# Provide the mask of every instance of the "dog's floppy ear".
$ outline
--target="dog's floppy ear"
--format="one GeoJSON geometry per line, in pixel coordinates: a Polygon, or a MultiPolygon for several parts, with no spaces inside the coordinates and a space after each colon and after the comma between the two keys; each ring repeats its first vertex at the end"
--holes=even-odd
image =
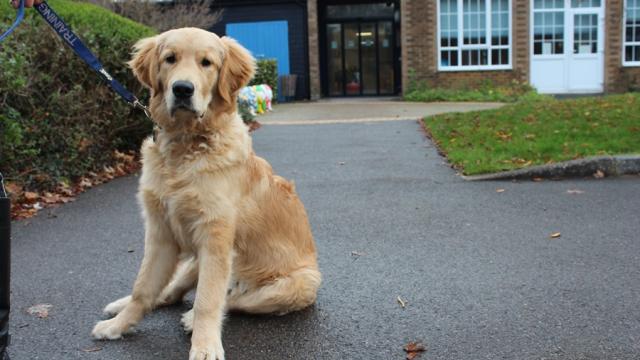
{"type": "Polygon", "coordinates": [[[224,58],[218,81],[218,92],[221,98],[228,103],[231,103],[239,90],[247,84],[253,77],[255,70],[255,60],[251,54],[235,40],[226,36],[221,38],[222,43],[225,45],[226,49],[224,58]]]}
{"type": "Polygon", "coordinates": [[[155,76],[152,70],[155,59],[157,43],[157,36],[145,38],[138,41],[133,47],[134,51],[131,59],[128,63],[134,74],[141,83],[148,88],[153,88],[153,84],[155,76]]]}

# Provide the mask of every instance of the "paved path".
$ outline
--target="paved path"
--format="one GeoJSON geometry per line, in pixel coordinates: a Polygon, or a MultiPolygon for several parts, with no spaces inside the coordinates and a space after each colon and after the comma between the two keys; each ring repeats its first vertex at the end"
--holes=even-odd
{"type": "MultiPolygon", "coordinates": [[[[316,307],[282,317],[230,316],[226,322],[223,340],[229,359],[405,359],[401,346],[411,340],[422,340],[429,348],[423,359],[640,359],[640,182],[638,177],[554,182],[464,182],[447,167],[413,121],[306,126],[265,126],[254,134],[256,151],[267,158],[279,173],[294,180],[307,208],[317,241],[324,280],[316,307]],[[398,295],[408,303],[404,311],[396,301],[398,295]],[[548,238],[553,231],[563,233],[557,240],[548,238]],[[568,189],[580,189],[584,194],[567,194],[568,189]]],[[[82,194],[77,201],[15,224],[13,276],[12,354],[16,360],[116,359],[120,360],[187,359],[189,341],[179,328],[179,317],[188,307],[183,305],[157,311],[146,318],[133,334],[117,342],[93,342],[88,335],[104,304],[129,292],[142,254],[142,227],[134,197],[137,178],[128,176],[82,194]],[[25,313],[26,307],[42,303],[53,304],[48,319],[39,319],[25,313]]]]}
{"type": "Polygon", "coordinates": [[[490,109],[503,106],[499,103],[449,103],[445,102],[427,103],[420,103],[404,102],[392,99],[381,100],[377,98],[364,99],[356,98],[346,98],[344,99],[330,99],[314,102],[299,102],[278,104],[274,106],[274,110],[264,115],[258,116],[257,120],[264,124],[308,124],[379,121],[406,120],[414,120],[425,116],[449,112],[461,112],[490,109]]]}

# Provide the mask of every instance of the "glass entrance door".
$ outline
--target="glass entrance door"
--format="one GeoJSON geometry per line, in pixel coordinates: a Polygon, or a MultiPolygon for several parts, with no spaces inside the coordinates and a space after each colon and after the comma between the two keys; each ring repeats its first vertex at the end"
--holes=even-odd
{"type": "Polygon", "coordinates": [[[395,74],[394,57],[394,38],[392,21],[356,21],[326,24],[327,33],[326,58],[327,69],[326,74],[328,92],[329,96],[358,96],[389,95],[394,93],[395,74]]]}

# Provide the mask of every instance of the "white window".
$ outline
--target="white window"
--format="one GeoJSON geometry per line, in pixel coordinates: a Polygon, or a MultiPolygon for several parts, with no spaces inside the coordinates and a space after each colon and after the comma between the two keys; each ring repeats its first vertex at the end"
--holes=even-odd
{"type": "Polygon", "coordinates": [[[439,57],[438,64],[440,70],[480,70],[511,69],[511,0],[439,0],[438,5],[438,49],[439,57]]]}
{"type": "Polygon", "coordinates": [[[625,65],[640,66],[640,0],[626,0],[625,4],[624,19],[624,31],[623,54],[623,64],[625,65]]]}

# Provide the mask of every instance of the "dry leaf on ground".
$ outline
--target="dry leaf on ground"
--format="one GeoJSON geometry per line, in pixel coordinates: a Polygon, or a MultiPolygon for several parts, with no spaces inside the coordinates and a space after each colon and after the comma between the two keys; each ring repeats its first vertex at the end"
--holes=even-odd
{"type": "Polygon", "coordinates": [[[101,351],[102,349],[102,347],[96,346],[92,347],[90,347],[88,348],[82,349],[82,351],[87,353],[101,351]]]}
{"type": "Polygon", "coordinates": [[[50,304],[38,304],[33,306],[32,306],[27,309],[27,313],[42,319],[47,318],[49,315],[49,310],[54,306],[50,304]]]}
{"type": "Polygon", "coordinates": [[[505,189],[501,188],[497,189],[496,190],[497,193],[502,193],[506,191],[505,189]]]}
{"type": "Polygon", "coordinates": [[[555,232],[553,233],[548,237],[553,238],[557,238],[561,237],[561,233],[559,232],[555,232]]]}
{"type": "Polygon", "coordinates": [[[597,170],[593,175],[594,178],[603,178],[605,177],[605,173],[602,171],[601,170],[597,170]]]}
{"type": "Polygon", "coordinates": [[[408,303],[399,296],[397,296],[397,301],[402,308],[402,309],[406,309],[405,308],[407,304],[408,303]]]}
{"type": "Polygon", "coordinates": [[[407,354],[406,358],[407,360],[411,360],[416,359],[419,355],[420,357],[420,353],[424,352],[428,349],[427,348],[424,344],[417,342],[410,342],[404,346],[403,349],[407,354]]]}
{"type": "Polygon", "coordinates": [[[39,197],[38,193],[28,191],[23,193],[24,199],[28,202],[35,202],[38,198],[39,197]]]}

